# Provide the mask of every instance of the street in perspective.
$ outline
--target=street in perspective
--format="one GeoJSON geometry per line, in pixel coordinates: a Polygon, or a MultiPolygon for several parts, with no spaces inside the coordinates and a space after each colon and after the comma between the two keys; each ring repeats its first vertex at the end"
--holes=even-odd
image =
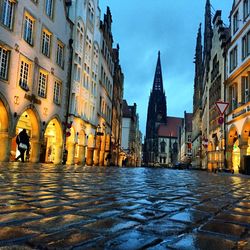
{"type": "Polygon", "coordinates": [[[250,0],[199,0],[195,1],[139,0],[0,0],[0,249],[34,249],[38,250],[71,249],[141,250],[145,249],[206,250],[250,250],[250,0]]]}
{"type": "Polygon", "coordinates": [[[0,247],[13,247],[5,249],[149,249],[250,249],[250,237],[249,233],[250,223],[250,179],[243,176],[222,173],[216,174],[204,171],[186,170],[177,170],[161,168],[136,168],[64,166],[33,164],[15,163],[11,164],[1,164],[0,187],[1,202],[0,217],[0,247]]]}

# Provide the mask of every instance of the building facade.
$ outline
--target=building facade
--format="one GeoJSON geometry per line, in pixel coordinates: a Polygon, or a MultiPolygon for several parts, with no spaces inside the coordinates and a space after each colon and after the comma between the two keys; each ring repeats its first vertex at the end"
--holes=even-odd
{"type": "Polygon", "coordinates": [[[250,48],[249,44],[250,40],[250,0],[235,0],[230,15],[230,20],[231,24],[230,27],[231,39],[226,57],[227,61],[227,69],[226,67],[227,78],[225,83],[226,89],[226,99],[229,103],[229,107],[227,111],[226,128],[226,153],[227,167],[234,170],[234,172],[244,172],[248,171],[247,169],[250,165],[249,157],[250,153],[250,91],[249,93],[250,85],[250,48]]]}
{"type": "Polygon", "coordinates": [[[126,100],[123,100],[123,109],[122,130],[122,151],[120,155],[120,159],[119,166],[135,166],[133,167],[141,166],[142,146],[142,135],[140,131],[139,130],[139,116],[137,113],[137,108],[136,104],[132,105],[128,105],[126,100]]]}
{"type": "Polygon", "coordinates": [[[112,26],[112,18],[111,13],[109,8],[107,7],[106,13],[104,15],[104,19],[100,22],[101,40],[100,39],[101,49],[99,67],[100,72],[99,76],[99,102],[97,115],[98,125],[98,132],[96,140],[97,141],[95,151],[95,160],[94,165],[106,165],[110,164],[111,156],[111,130],[112,122],[111,124],[112,114],[113,83],[114,67],[113,45],[112,26]]]}
{"type": "Polygon", "coordinates": [[[225,27],[221,18],[221,11],[216,11],[213,20],[213,28],[211,25],[211,5],[209,0],[207,0],[205,14],[204,45],[203,53],[202,55],[201,33],[199,29],[197,40],[196,55],[196,68],[195,77],[194,100],[193,137],[193,161],[198,166],[211,170],[219,168],[226,168],[236,172],[250,172],[247,167],[250,163],[250,141],[249,137],[250,125],[249,90],[250,86],[249,75],[249,52],[250,22],[249,18],[250,14],[250,0],[234,0],[230,16],[230,28],[225,27]],[[221,102],[229,105],[226,110],[226,114],[220,114],[216,103],[221,102]],[[201,104],[198,110],[198,103],[202,103],[201,104]],[[199,141],[195,139],[200,137],[199,141]]]}
{"type": "MultiPolygon", "coordinates": [[[[108,7],[103,21],[100,20],[101,13],[98,0],[70,0],[64,1],[46,0],[42,1],[28,0],[15,1],[11,0],[0,1],[1,24],[0,43],[1,72],[0,79],[0,109],[4,115],[0,118],[0,136],[5,146],[0,153],[0,161],[14,160],[18,152],[15,140],[16,136],[22,129],[26,129],[30,138],[31,146],[29,161],[34,162],[98,165],[108,165],[112,162],[110,157],[113,95],[113,78],[116,77],[117,84],[116,97],[121,104],[123,91],[123,76],[119,62],[118,48],[112,49],[113,39],[111,31],[112,16],[108,7]],[[116,75],[114,73],[114,60],[118,61],[116,75]]],[[[121,106],[116,111],[115,135],[114,146],[121,143],[121,106]]],[[[119,152],[118,146],[115,152],[119,152]]]]}
{"type": "Polygon", "coordinates": [[[213,18],[213,34],[211,50],[211,56],[209,68],[209,79],[207,83],[208,89],[208,94],[207,92],[208,100],[207,104],[209,112],[209,119],[208,142],[206,146],[208,158],[208,169],[211,170],[219,168],[223,168],[225,163],[225,124],[223,121],[225,118],[219,111],[216,104],[218,102],[225,102],[225,91],[224,84],[225,78],[226,60],[225,60],[227,48],[227,44],[229,37],[229,28],[225,27],[223,22],[221,18],[221,11],[216,11],[216,12],[213,18]]]}
{"type": "Polygon", "coordinates": [[[68,109],[67,120],[67,137],[65,147],[67,151],[67,164],[84,164],[93,165],[93,156],[95,145],[95,134],[97,126],[98,84],[99,75],[100,33],[99,27],[100,19],[100,11],[97,0],[87,0],[83,1],[77,0],[71,2],[68,6],[70,19],[74,23],[73,38],[73,43],[71,69],[70,75],[71,79],[70,101],[68,109]]]}
{"type": "Polygon", "coordinates": [[[195,167],[200,168],[201,166],[202,143],[201,128],[201,108],[202,102],[201,104],[202,88],[202,74],[203,70],[202,57],[202,46],[201,27],[201,23],[200,26],[198,30],[196,42],[195,61],[195,70],[194,85],[193,106],[192,132],[192,165],[195,167]]]}
{"type": "Polygon", "coordinates": [[[123,75],[119,60],[119,45],[117,45],[117,47],[113,49],[114,61],[114,66],[113,87],[112,112],[112,124],[111,145],[111,165],[115,165],[118,166],[121,161],[121,146],[122,124],[122,109],[123,95],[123,91],[124,75],[123,75]]]}
{"type": "Polygon", "coordinates": [[[1,2],[0,9],[1,15],[0,34],[0,55],[1,59],[0,84],[0,108],[2,112],[0,120],[0,134],[3,147],[0,153],[0,161],[7,161],[16,157],[18,151],[15,139],[17,134],[23,129],[26,129],[30,139],[31,148],[29,162],[51,162],[55,164],[61,163],[64,140],[64,126],[65,118],[68,102],[69,87],[68,71],[70,63],[70,43],[72,28],[72,24],[67,17],[66,7],[64,1],[54,1],[50,0],[42,1],[15,1],[7,0],[1,2]]]}
{"type": "Polygon", "coordinates": [[[179,138],[179,161],[185,163],[190,163],[192,158],[192,113],[187,113],[185,110],[184,115],[184,117],[183,122],[180,129],[179,138]]]}

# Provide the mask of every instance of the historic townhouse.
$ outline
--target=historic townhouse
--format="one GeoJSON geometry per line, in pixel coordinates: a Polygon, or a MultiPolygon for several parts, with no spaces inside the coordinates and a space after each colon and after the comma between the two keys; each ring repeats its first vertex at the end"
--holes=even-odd
{"type": "Polygon", "coordinates": [[[122,129],[122,150],[120,158],[121,162],[119,162],[119,165],[128,166],[141,166],[142,148],[142,134],[139,129],[139,116],[137,113],[137,106],[135,102],[134,105],[128,105],[126,100],[123,100],[123,108],[122,129]]]}
{"type": "Polygon", "coordinates": [[[207,147],[208,163],[208,169],[212,170],[213,169],[222,168],[225,163],[225,128],[223,120],[220,121],[220,119],[224,119],[224,116],[220,115],[219,111],[216,105],[216,102],[220,101],[224,102],[225,100],[224,86],[226,61],[225,59],[227,42],[229,38],[229,28],[225,27],[221,18],[221,11],[216,11],[216,12],[213,18],[213,34],[211,50],[211,56],[209,65],[208,80],[208,94],[207,92],[208,99],[209,121],[208,140],[207,145],[203,145],[207,147]]]}
{"type": "Polygon", "coordinates": [[[226,153],[227,167],[234,170],[236,172],[240,171],[249,173],[248,169],[250,165],[249,157],[250,153],[250,95],[249,91],[250,87],[250,11],[250,0],[235,0],[230,15],[231,40],[227,55],[227,79],[225,84],[226,88],[226,97],[229,104],[229,108],[227,114],[227,118],[226,122],[227,132],[226,153]]]}
{"type": "Polygon", "coordinates": [[[209,135],[209,89],[210,77],[209,73],[210,69],[211,51],[212,47],[212,41],[213,33],[211,19],[211,5],[209,0],[206,1],[205,12],[204,37],[204,45],[202,61],[202,81],[201,92],[202,90],[201,97],[201,138],[202,142],[201,153],[201,166],[202,168],[206,168],[208,164],[207,144],[209,135]]]}
{"type": "Polygon", "coordinates": [[[202,139],[201,134],[201,106],[202,84],[202,69],[203,71],[202,64],[202,46],[201,29],[201,25],[200,25],[197,36],[196,44],[195,61],[195,70],[194,85],[193,106],[192,130],[192,165],[195,167],[201,167],[201,143],[202,139]]]}
{"type": "Polygon", "coordinates": [[[112,125],[111,146],[111,160],[110,164],[112,165],[121,166],[122,162],[121,157],[122,157],[121,152],[121,146],[122,124],[122,113],[123,91],[123,87],[124,77],[119,61],[119,45],[117,45],[117,47],[113,49],[114,61],[114,66],[113,87],[112,112],[112,125]]]}
{"type": "Polygon", "coordinates": [[[192,154],[192,113],[187,113],[185,110],[184,112],[184,117],[183,122],[180,129],[179,138],[179,158],[180,162],[186,163],[190,163],[191,162],[192,154]]]}
{"type": "Polygon", "coordinates": [[[16,135],[24,128],[26,129],[30,138],[31,145],[30,162],[46,162],[61,163],[64,137],[64,125],[67,106],[67,97],[69,92],[68,69],[70,64],[69,57],[70,52],[71,24],[67,17],[65,5],[64,1],[48,0],[41,1],[29,0],[0,0],[0,11],[0,108],[1,112],[0,121],[0,138],[1,142],[0,161],[5,161],[15,158],[17,151],[17,146],[15,140],[16,135]]]}
{"type": "Polygon", "coordinates": [[[101,37],[100,42],[101,46],[100,49],[101,49],[99,65],[99,90],[98,95],[99,99],[98,101],[97,118],[98,122],[97,131],[96,145],[94,159],[94,165],[100,165],[105,166],[110,164],[111,158],[111,152],[110,154],[111,146],[111,130],[112,108],[113,86],[114,63],[113,50],[113,39],[111,27],[112,22],[112,18],[111,13],[109,8],[107,7],[106,13],[103,20],[100,24],[101,37]]]}
{"type": "Polygon", "coordinates": [[[67,118],[67,133],[66,148],[68,155],[66,164],[80,164],[85,163],[88,165],[93,165],[93,156],[95,148],[95,139],[96,131],[98,126],[97,119],[98,89],[99,84],[98,80],[99,74],[100,46],[100,32],[99,28],[100,22],[100,10],[98,4],[98,0],[77,0],[68,2],[68,9],[70,18],[74,24],[73,37],[72,65],[71,70],[71,86],[70,103],[67,118]]]}
{"type": "Polygon", "coordinates": [[[224,87],[225,71],[226,63],[225,58],[227,42],[229,38],[229,30],[225,27],[221,18],[221,11],[216,11],[216,12],[213,18],[213,25],[212,27],[211,12],[211,5],[209,0],[207,0],[205,8],[204,41],[204,48],[202,48],[201,29],[201,25],[199,28],[197,39],[195,61],[195,79],[194,88],[193,111],[193,116],[192,149],[193,153],[192,160],[193,165],[197,167],[212,169],[224,166],[225,152],[225,128],[223,121],[219,122],[220,115],[216,102],[225,100],[224,87]]]}

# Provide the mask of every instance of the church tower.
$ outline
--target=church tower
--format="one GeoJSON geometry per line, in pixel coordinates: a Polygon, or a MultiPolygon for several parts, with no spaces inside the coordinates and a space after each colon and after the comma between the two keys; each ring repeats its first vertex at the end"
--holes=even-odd
{"type": "Polygon", "coordinates": [[[158,149],[157,140],[157,132],[159,125],[167,122],[167,111],[166,98],[165,93],[163,87],[163,82],[161,65],[160,54],[159,50],[158,56],[152,89],[150,95],[149,99],[147,116],[146,131],[146,135],[144,149],[144,162],[147,164],[155,161],[156,153],[158,149]]]}
{"type": "Polygon", "coordinates": [[[211,56],[212,40],[213,34],[211,16],[211,7],[210,0],[208,0],[206,2],[205,11],[205,15],[204,34],[204,41],[203,60],[203,64],[204,70],[203,74],[204,76],[203,87],[204,87],[207,76],[208,78],[209,64],[211,56]]]}
{"type": "Polygon", "coordinates": [[[193,106],[193,113],[195,113],[200,106],[201,104],[202,83],[203,77],[202,73],[203,69],[202,50],[202,46],[201,29],[201,23],[198,30],[198,31],[196,43],[195,59],[194,64],[195,62],[195,70],[194,87],[193,106]]]}

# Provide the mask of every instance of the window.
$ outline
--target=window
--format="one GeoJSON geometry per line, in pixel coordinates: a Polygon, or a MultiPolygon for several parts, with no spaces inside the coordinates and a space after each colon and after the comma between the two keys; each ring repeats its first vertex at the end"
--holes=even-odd
{"type": "Polygon", "coordinates": [[[237,46],[233,48],[230,52],[230,72],[234,70],[237,66],[237,46]]]}
{"type": "Polygon", "coordinates": [[[241,91],[242,95],[241,99],[244,104],[248,102],[249,100],[250,102],[249,93],[250,81],[250,77],[248,76],[243,76],[241,80],[242,80],[241,91]]]}
{"type": "Polygon", "coordinates": [[[9,53],[10,52],[2,47],[0,47],[0,78],[7,79],[8,69],[9,53]]]}
{"type": "Polygon", "coordinates": [[[237,11],[233,16],[233,33],[234,33],[238,30],[239,26],[239,12],[237,11]]]}
{"type": "Polygon", "coordinates": [[[19,82],[19,86],[23,89],[27,91],[29,90],[29,86],[31,71],[31,62],[26,59],[22,58],[20,64],[19,82]]]}
{"type": "Polygon", "coordinates": [[[80,51],[81,52],[83,51],[84,39],[84,31],[82,26],[78,21],[77,26],[77,34],[76,45],[76,49],[80,51]]]}
{"type": "Polygon", "coordinates": [[[244,60],[248,55],[249,57],[250,51],[250,30],[242,39],[242,60],[244,60]]]}
{"type": "Polygon", "coordinates": [[[160,144],[161,148],[161,153],[165,153],[166,151],[166,144],[163,140],[160,144]]]}
{"type": "Polygon", "coordinates": [[[43,54],[48,57],[50,56],[50,51],[51,37],[51,33],[44,29],[42,33],[42,54],[43,54]]]}
{"type": "Polygon", "coordinates": [[[39,76],[38,91],[38,95],[41,97],[45,98],[46,96],[47,84],[48,78],[48,74],[41,70],[40,69],[39,76]]]}
{"type": "Polygon", "coordinates": [[[5,26],[10,29],[12,29],[13,23],[14,6],[14,2],[10,0],[4,0],[0,2],[2,8],[1,17],[1,23],[5,26]]]}
{"type": "Polygon", "coordinates": [[[53,0],[45,0],[45,11],[47,16],[51,18],[53,17],[53,0]]]}
{"type": "Polygon", "coordinates": [[[54,88],[53,99],[54,103],[59,104],[61,103],[61,87],[62,85],[60,81],[56,80],[54,83],[54,88]]]}
{"type": "Polygon", "coordinates": [[[89,1],[88,8],[88,13],[89,19],[93,24],[94,20],[94,8],[92,3],[90,2],[89,1]]]}
{"type": "Polygon", "coordinates": [[[244,20],[249,16],[250,8],[250,0],[244,0],[243,5],[243,16],[244,20]]]}
{"type": "Polygon", "coordinates": [[[63,68],[64,64],[64,45],[60,42],[58,42],[57,45],[57,54],[56,61],[59,66],[63,68]]]}
{"type": "Polygon", "coordinates": [[[25,41],[31,45],[33,45],[34,26],[35,22],[33,17],[31,17],[27,12],[25,15],[24,28],[24,32],[23,37],[25,41]]]}
{"type": "Polygon", "coordinates": [[[233,110],[237,108],[237,101],[238,103],[237,96],[237,84],[233,84],[233,85],[229,87],[229,95],[231,107],[231,110],[233,110]]]}

